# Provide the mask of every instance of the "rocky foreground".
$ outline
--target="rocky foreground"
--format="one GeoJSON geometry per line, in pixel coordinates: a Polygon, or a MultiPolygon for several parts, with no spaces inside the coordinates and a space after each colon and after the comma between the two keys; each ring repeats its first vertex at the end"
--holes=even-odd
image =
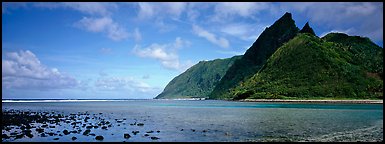
{"type": "MultiPolygon", "coordinates": [[[[84,112],[72,113],[68,115],[63,114],[59,114],[55,112],[33,112],[29,111],[9,110],[2,110],[2,141],[13,141],[19,139],[25,138],[42,137],[52,137],[52,140],[55,141],[59,140],[62,136],[71,134],[72,133],[81,135],[94,137],[95,140],[99,141],[103,141],[104,137],[103,135],[96,135],[93,131],[97,129],[100,129],[108,131],[110,127],[118,126],[126,124],[126,118],[119,119],[115,119],[115,121],[109,121],[104,118],[103,113],[95,114],[89,114],[88,112],[84,112]],[[62,126],[63,125],[67,125],[67,127],[71,127],[73,129],[64,129],[57,131],[56,127],[62,126]]],[[[124,139],[128,139],[135,135],[143,135],[144,138],[148,138],[152,140],[158,140],[159,138],[150,134],[159,133],[161,132],[159,130],[140,132],[139,130],[135,130],[130,132],[124,132],[120,133],[124,139]]],[[[134,127],[140,127],[144,126],[144,123],[134,121],[136,122],[128,124],[134,127]]],[[[71,141],[77,141],[78,137],[73,136],[71,141]]]]}

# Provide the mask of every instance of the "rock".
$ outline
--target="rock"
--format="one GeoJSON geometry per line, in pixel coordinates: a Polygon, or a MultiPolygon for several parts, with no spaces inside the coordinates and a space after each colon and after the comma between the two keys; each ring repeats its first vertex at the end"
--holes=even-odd
{"type": "Polygon", "coordinates": [[[2,134],[2,138],[9,139],[10,137],[6,134],[2,134]]]}
{"type": "Polygon", "coordinates": [[[195,129],[190,129],[194,132],[195,132],[195,129]]]}
{"type": "Polygon", "coordinates": [[[138,123],[137,126],[143,126],[145,124],[141,123],[138,123]]]}
{"type": "Polygon", "coordinates": [[[158,131],[160,130],[156,131],[158,133],[161,131],[158,131]]]}
{"type": "Polygon", "coordinates": [[[145,134],[144,136],[149,136],[149,134],[145,134]]]}
{"type": "Polygon", "coordinates": [[[90,130],[88,129],[84,131],[83,135],[88,135],[90,132],[90,130]]]}
{"type": "Polygon", "coordinates": [[[49,128],[56,128],[54,127],[56,126],[53,125],[49,126],[49,128]]]}
{"type": "Polygon", "coordinates": [[[185,130],[183,129],[179,130],[181,131],[185,130]]]}
{"type": "Polygon", "coordinates": [[[125,140],[126,139],[127,139],[131,137],[130,134],[126,133],[124,135],[125,140]]]}
{"type": "Polygon", "coordinates": [[[47,137],[45,133],[41,133],[41,135],[39,136],[43,137],[47,137]]]}
{"type": "Polygon", "coordinates": [[[156,140],[161,138],[155,137],[151,137],[152,140],[156,140]]]}
{"type": "Polygon", "coordinates": [[[155,131],[150,130],[152,131],[148,131],[145,133],[153,133],[155,131]]]}
{"type": "Polygon", "coordinates": [[[55,138],[52,140],[59,140],[59,138],[55,138]]]}
{"type": "Polygon", "coordinates": [[[73,137],[70,139],[75,140],[79,138],[73,137]]]}
{"type": "Polygon", "coordinates": [[[103,140],[104,138],[105,137],[98,135],[100,136],[96,136],[95,139],[98,140],[103,140]]]}
{"type": "Polygon", "coordinates": [[[89,129],[93,128],[93,126],[86,126],[87,129],[89,129]]]}
{"type": "Polygon", "coordinates": [[[71,131],[71,133],[78,133],[76,132],[78,131],[75,130],[71,131]]]}
{"type": "Polygon", "coordinates": [[[138,131],[133,131],[131,132],[135,135],[140,132],[138,131]]]}
{"type": "Polygon", "coordinates": [[[95,129],[99,128],[97,127],[99,126],[94,126],[95,129]]]}
{"type": "Polygon", "coordinates": [[[44,129],[40,128],[38,128],[35,130],[39,133],[45,132],[44,131],[44,129]]]}
{"type": "Polygon", "coordinates": [[[16,135],[16,139],[23,138],[24,136],[24,134],[18,134],[20,135],[16,135]]]}
{"type": "Polygon", "coordinates": [[[94,136],[97,134],[92,133],[88,135],[94,136]]]}
{"type": "Polygon", "coordinates": [[[102,129],[107,129],[107,126],[103,126],[102,129]]]}
{"type": "MultiPolygon", "coordinates": [[[[63,134],[67,135],[71,133],[67,130],[63,130],[63,134]]],[[[76,131],[75,132],[76,134],[76,131]]]]}
{"type": "Polygon", "coordinates": [[[207,132],[207,130],[203,130],[202,132],[207,132]]]}

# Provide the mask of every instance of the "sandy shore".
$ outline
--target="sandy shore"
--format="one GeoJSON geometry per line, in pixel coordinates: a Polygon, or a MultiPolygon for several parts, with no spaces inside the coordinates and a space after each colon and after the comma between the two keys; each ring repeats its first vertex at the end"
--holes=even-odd
{"type": "Polygon", "coordinates": [[[291,100],[273,99],[243,99],[245,100],[240,100],[238,101],[247,102],[285,102],[302,103],[346,103],[363,104],[382,104],[383,102],[383,100],[291,100]]]}

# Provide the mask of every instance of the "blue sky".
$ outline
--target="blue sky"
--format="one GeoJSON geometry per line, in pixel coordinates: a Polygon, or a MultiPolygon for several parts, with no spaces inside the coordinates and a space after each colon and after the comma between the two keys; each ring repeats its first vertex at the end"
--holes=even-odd
{"type": "Polygon", "coordinates": [[[11,99],[29,98],[36,99],[56,98],[63,99],[118,99],[153,98],[162,91],[168,82],[191,66],[203,60],[211,60],[219,58],[227,58],[244,53],[257,38],[264,29],[272,24],[286,12],[291,12],[297,25],[300,29],[308,20],[317,35],[321,37],[330,32],[343,32],[348,34],[368,37],[383,48],[383,3],[322,3],[318,2],[304,3],[277,3],[273,2],[265,3],[224,3],[184,3],[180,2],[164,3],[128,3],[2,3],[2,99],[11,99]]]}

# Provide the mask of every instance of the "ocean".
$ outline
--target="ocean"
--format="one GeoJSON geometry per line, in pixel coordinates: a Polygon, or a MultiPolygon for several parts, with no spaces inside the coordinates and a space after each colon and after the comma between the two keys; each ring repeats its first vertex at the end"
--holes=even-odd
{"type": "Polygon", "coordinates": [[[11,137],[6,139],[2,136],[2,142],[95,142],[99,141],[108,142],[152,142],[156,141],[165,142],[215,142],[264,141],[383,141],[383,104],[325,104],[248,102],[243,102],[211,100],[91,100],[2,100],[2,111],[25,111],[42,113],[46,112],[50,115],[58,115],[67,116],[57,123],[47,123],[50,127],[42,128],[45,123],[34,122],[30,124],[35,127],[30,129],[33,137],[24,136],[17,138],[10,133],[23,133],[19,126],[9,126],[11,130],[2,129],[2,133],[11,137]],[[111,122],[107,128],[102,129],[106,121],[111,122]],[[36,128],[44,129],[44,134],[37,132],[36,128]],[[69,134],[64,134],[63,130],[75,131],[69,134]],[[95,136],[103,136],[103,140],[97,140],[95,136]],[[129,137],[124,137],[124,134],[129,134],[129,137]],[[89,133],[83,134],[88,129],[89,133]],[[90,128],[85,126],[95,126],[90,128]],[[45,135],[51,133],[52,135],[45,135]]]}

